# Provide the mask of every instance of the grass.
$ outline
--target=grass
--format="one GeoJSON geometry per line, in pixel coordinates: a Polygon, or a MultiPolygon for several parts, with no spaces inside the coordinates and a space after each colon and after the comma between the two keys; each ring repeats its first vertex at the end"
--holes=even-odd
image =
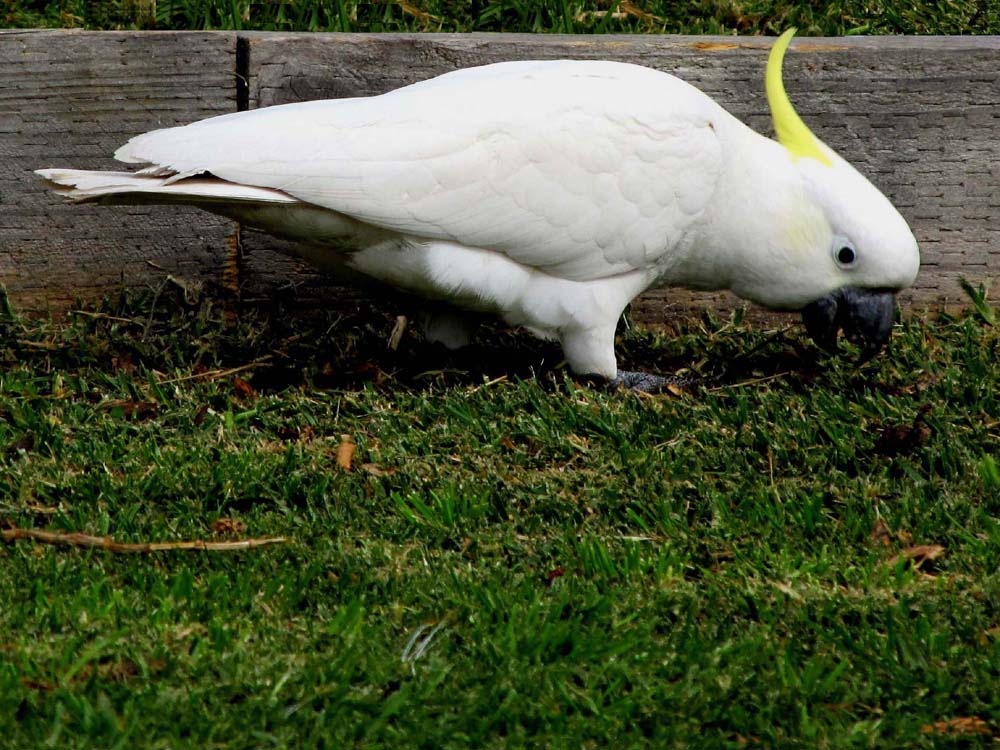
{"type": "MultiPolygon", "coordinates": [[[[975,308],[968,316],[903,323],[890,354],[857,371],[844,361],[820,360],[794,330],[764,331],[713,319],[670,336],[631,331],[620,344],[627,366],[709,373],[726,363],[721,385],[653,398],[607,393],[568,378],[553,347],[492,330],[489,347],[446,357],[409,335],[396,353],[384,345],[393,320],[370,308],[350,317],[293,318],[280,311],[226,310],[164,294],[117,300],[57,323],[26,321],[0,306],[0,525],[108,535],[124,542],[287,536],[288,544],[240,553],[169,552],[135,556],[18,542],[0,547],[0,735],[4,748],[469,748],[696,748],[997,747],[1000,722],[1000,332],[983,290],[969,290],[975,308]],[[350,472],[341,467],[346,442],[356,445],[350,472]]],[[[998,7],[976,2],[593,2],[329,2],[5,0],[0,27],[239,29],[363,31],[537,31],[573,33],[774,33],[795,24],[803,34],[1000,32],[998,7]]]]}
{"type": "Polygon", "coordinates": [[[7,0],[0,8],[0,27],[76,27],[98,29],[210,29],[384,32],[414,31],[457,32],[658,33],[717,34],[778,34],[790,25],[798,26],[801,35],[890,34],[1000,34],[1000,5],[979,0],[921,0],[902,2],[891,0],[813,0],[804,3],[787,0],[698,0],[692,3],[663,0],[409,0],[405,2],[359,2],[348,0],[44,0],[7,0]]]}
{"type": "Polygon", "coordinates": [[[227,311],[163,294],[121,299],[55,324],[4,317],[0,323],[0,523],[113,536],[119,542],[283,535],[290,543],[242,553],[172,552],[134,556],[17,542],[0,548],[0,735],[6,748],[685,747],[713,748],[993,747],[1000,730],[1000,470],[1000,330],[980,315],[903,323],[890,353],[856,372],[846,361],[819,359],[794,328],[769,331],[712,319],[669,336],[632,330],[620,343],[625,363],[653,368],[727,369],[722,385],[652,398],[607,393],[569,379],[552,347],[494,330],[486,347],[446,358],[409,334],[395,353],[384,346],[393,320],[379,311],[295,320],[281,312],[227,311]],[[351,472],[339,467],[336,453],[346,434],[357,445],[351,472]]]}

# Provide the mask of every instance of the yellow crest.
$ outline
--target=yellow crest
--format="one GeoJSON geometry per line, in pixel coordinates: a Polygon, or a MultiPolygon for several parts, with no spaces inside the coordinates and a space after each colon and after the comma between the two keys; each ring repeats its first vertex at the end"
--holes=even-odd
{"type": "Polygon", "coordinates": [[[785,53],[796,30],[790,27],[773,44],[767,64],[765,80],[767,97],[777,138],[780,143],[791,153],[794,159],[805,158],[812,158],[827,166],[832,166],[831,161],[821,147],[821,142],[808,128],[796,112],[785,91],[782,79],[782,64],[785,53]]]}

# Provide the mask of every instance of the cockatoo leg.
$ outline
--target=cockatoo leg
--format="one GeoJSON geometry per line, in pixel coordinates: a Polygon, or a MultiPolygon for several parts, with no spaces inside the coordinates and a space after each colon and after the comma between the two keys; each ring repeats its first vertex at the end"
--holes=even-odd
{"type": "Polygon", "coordinates": [[[592,328],[563,330],[560,338],[565,356],[570,368],[576,373],[605,381],[613,391],[622,388],[645,393],[654,393],[670,386],[684,387],[691,384],[690,378],[668,375],[663,376],[642,372],[618,371],[614,350],[614,339],[617,323],[592,328]]]}
{"type": "Polygon", "coordinates": [[[436,310],[424,313],[423,320],[423,330],[426,340],[432,343],[439,343],[449,350],[456,350],[468,345],[473,337],[481,322],[479,317],[473,313],[460,313],[436,310]]]}
{"type": "Polygon", "coordinates": [[[559,334],[564,355],[572,371],[581,375],[595,376],[611,381],[617,374],[617,366],[614,349],[614,341],[617,319],[613,323],[585,329],[565,329],[559,334]]]}

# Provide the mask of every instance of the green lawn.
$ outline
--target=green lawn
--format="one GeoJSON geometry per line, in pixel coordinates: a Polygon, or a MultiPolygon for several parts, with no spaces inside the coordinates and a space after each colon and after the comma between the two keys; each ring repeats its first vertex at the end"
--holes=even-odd
{"type": "MultiPolygon", "coordinates": [[[[385,346],[394,319],[372,307],[343,318],[192,306],[168,292],[87,309],[61,324],[24,321],[0,310],[0,526],[89,533],[134,543],[286,537],[284,544],[241,552],[176,551],[129,555],[20,541],[0,545],[0,745],[9,748],[686,748],[993,747],[1000,741],[1000,625],[1000,331],[988,312],[904,323],[890,352],[858,371],[845,360],[820,359],[794,326],[772,332],[714,319],[667,337],[632,330],[619,344],[626,366],[704,375],[707,385],[652,398],[606,392],[567,377],[556,348],[491,328],[472,352],[446,356],[409,334],[395,353],[385,346]]],[[[688,33],[775,33],[796,24],[802,34],[897,33],[1000,33],[1000,5],[970,1],[793,3],[776,0],[608,2],[414,0],[408,3],[217,0],[7,0],[0,8],[0,27],[688,33]]]]}
{"type": "Polygon", "coordinates": [[[286,536],[287,544],[241,552],[166,552],[136,556],[19,541],[0,545],[0,740],[3,748],[344,748],[995,747],[1000,728],[1000,330],[979,315],[903,324],[889,353],[857,372],[845,361],[820,360],[794,326],[772,332],[712,319],[671,337],[631,331],[620,343],[626,364],[707,373],[726,367],[720,384],[654,397],[607,393],[568,378],[553,347],[495,330],[469,355],[444,356],[409,334],[395,353],[385,346],[393,318],[368,308],[355,317],[296,319],[285,314],[189,307],[166,291],[156,298],[124,300],[57,325],[6,318],[0,324],[0,525],[108,535],[122,542],[286,536]],[[345,434],[357,444],[350,473],[337,465],[345,434]]]}
{"type": "Polygon", "coordinates": [[[0,27],[76,27],[96,29],[225,29],[294,31],[425,32],[682,33],[691,34],[777,34],[795,24],[801,35],[892,34],[1000,34],[1000,6],[993,0],[792,0],[696,0],[687,3],[674,0],[408,0],[404,2],[341,0],[6,0],[0,7],[0,27]]]}

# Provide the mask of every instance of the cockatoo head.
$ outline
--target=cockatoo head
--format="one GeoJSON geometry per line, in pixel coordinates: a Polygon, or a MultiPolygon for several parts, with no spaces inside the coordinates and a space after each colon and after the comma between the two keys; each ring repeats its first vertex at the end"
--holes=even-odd
{"type": "Polygon", "coordinates": [[[823,143],[807,128],[792,106],[784,90],[781,74],[782,59],[795,30],[789,29],[774,43],[768,63],[766,77],[767,94],[778,142],[783,146],[798,176],[801,192],[788,216],[787,225],[780,230],[796,282],[800,294],[801,312],[808,332],[819,345],[834,351],[839,330],[862,349],[863,360],[875,355],[890,338],[895,310],[895,292],[911,285],[919,269],[918,245],[907,223],[887,198],[854,168],[823,143]]]}

